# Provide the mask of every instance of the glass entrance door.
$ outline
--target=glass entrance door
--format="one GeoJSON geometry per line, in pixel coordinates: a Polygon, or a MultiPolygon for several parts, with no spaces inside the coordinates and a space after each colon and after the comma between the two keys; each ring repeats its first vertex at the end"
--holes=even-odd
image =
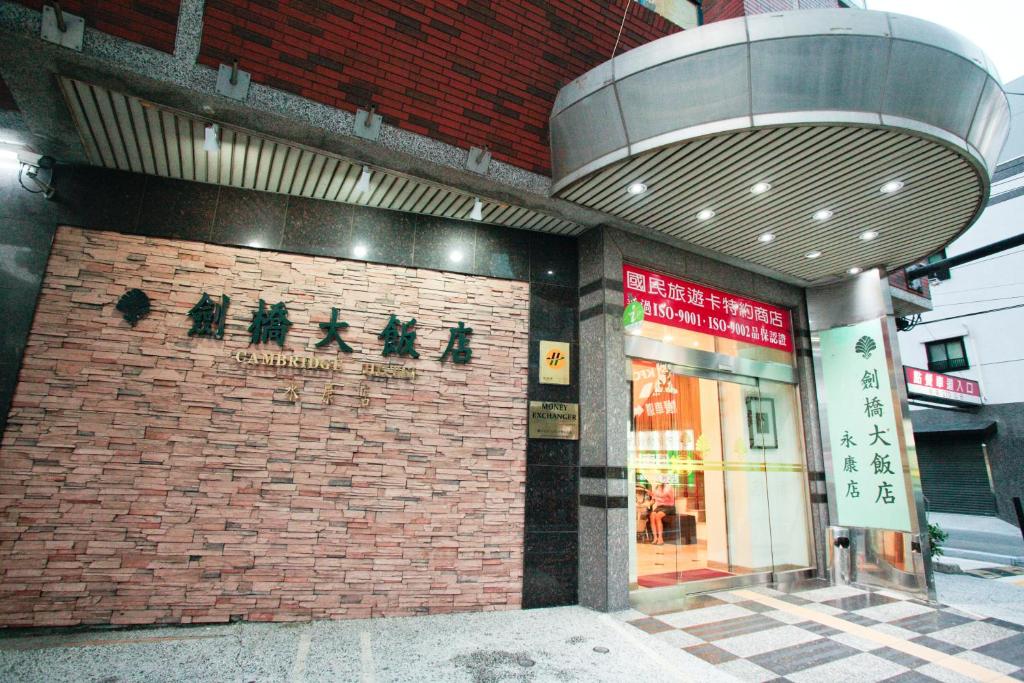
{"type": "Polygon", "coordinates": [[[747,377],[687,369],[636,359],[632,363],[632,408],[630,444],[631,519],[634,523],[631,559],[631,588],[637,592],[675,587],[696,591],[728,585],[766,581],[783,568],[802,568],[811,565],[806,480],[799,415],[795,386],[747,377]]]}

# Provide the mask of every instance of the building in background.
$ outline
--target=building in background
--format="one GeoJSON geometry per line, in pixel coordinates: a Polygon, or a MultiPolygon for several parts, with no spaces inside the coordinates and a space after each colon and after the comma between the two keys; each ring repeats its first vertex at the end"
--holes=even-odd
{"type": "MultiPolygon", "coordinates": [[[[914,328],[898,335],[905,365],[967,380],[968,395],[954,400],[965,413],[936,408],[912,411],[924,492],[932,511],[992,515],[1017,525],[1018,521],[1011,499],[1024,496],[1024,356],[1019,337],[1024,325],[1024,249],[1018,247],[948,269],[934,278],[930,288],[934,310],[923,313],[914,328]],[[975,383],[980,387],[980,397],[973,399],[975,383]]],[[[1011,97],[1012,120],[1010,137],[1000,157],[985,211],[977,222],[943,251],[948,258],[1022,233],[1021,214],[1024,204],[1024,97],[1011,97]]],[[[1024,92],[1024,77],[1007,84],[1009,92],[1024,92]]],[[[919,396],[923,405],[930,397],[919,396]]]]}
{"type": "Polygon", "coordinates": [[[948,30],[908,17],[850,9],[840,2],[703,2],[703,27],[678,26],[639,2],[440,0],[399,6],[347,1],[179,1],[160,5],[25,2],[0,5],[2,141],[0,304],[6,324],[0,360],[0,625],[135,624],[365,617],[574,604],[605,610],[667,601],[716,588],[826,575],[830,525],[849,528],[859,581],[934,595],[912,435],[907,431],[894,315],[928,307],[926,296],[885,274],[938,250],[977,219],[1009,124],[1007,97],[982,51],[948,30]]]}

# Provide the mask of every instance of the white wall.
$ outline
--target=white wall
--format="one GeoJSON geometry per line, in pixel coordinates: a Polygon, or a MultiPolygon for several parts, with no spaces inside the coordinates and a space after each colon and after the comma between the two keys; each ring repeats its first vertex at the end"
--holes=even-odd
{"type": "MultiPolygon", "coordinates": [[[[900,349],[904,364],[927,369],[925,342],[964,336],[970,368],[964,371],[948,373],[980,381],[985,403],[1012,403],[1024,401],[1024,247],[1018,247],[952,269],[950,280],[940,282],[931,289],[934,310],[922,315],[922,323],[911,331],[899,333],[900,349]],[[977,315],[969,314],[1021,305],[1021,307],[977,315]]],[[[989,205],[975,225],[947,247],[947,256],[953,256],[1024,232],[1024,195],[989,205]]],[[[1024,97],[1011,97],[1014,113],[1010,140],[1004,149],[1001,164],[1024,154],[1024,97]]],[[[1007,90],[1024,91],[1024,77],[1007,85],[1007,90]]]]}

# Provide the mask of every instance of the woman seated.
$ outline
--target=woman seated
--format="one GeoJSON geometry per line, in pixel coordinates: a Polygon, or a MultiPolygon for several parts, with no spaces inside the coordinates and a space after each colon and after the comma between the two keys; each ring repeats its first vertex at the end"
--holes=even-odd
{"type": "Polygon", "coordinates": [[[663,521],[666,516],[675,513],[675,496],[674,487],[668,483],[668,475],[662,475],[653,489],[653,507],[650,517],[654,538],[653,544],[663,545],[663,521]]]}
{"type": "Polygon", "coordinates": [[[635,489],[636,497],[637,526],[636,524],[638,540],[646,541],[648,534],[649,520],[653,503],[653,499],[650,494],[650,489],[644,485],[637,484],[635,489]]]}

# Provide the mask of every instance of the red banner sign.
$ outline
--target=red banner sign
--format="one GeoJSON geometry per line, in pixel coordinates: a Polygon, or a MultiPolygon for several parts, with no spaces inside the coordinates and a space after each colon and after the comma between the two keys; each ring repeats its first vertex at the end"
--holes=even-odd
{"type": "Polygon", "coordinates": [[[949,402],[965,403],[975,405],[981,405],[982,401],[979,382],[955,376],[938,373],[909,366],[904,366],[908,395],[931,399],[944,399],[949,402]]]}
{"type": "Polygon", "coordinates": [[[793,344],[789,312],[784,309],[629,265],[623,265],[624,304],[628,305],[634,299],[643,305],[644,320],[684,329],[791,352],[793,344]]]}

